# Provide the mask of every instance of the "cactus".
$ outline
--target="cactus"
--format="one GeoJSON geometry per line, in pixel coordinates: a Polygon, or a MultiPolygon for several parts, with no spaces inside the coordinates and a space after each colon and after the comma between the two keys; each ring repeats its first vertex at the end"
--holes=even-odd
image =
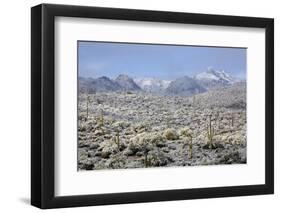
{"type": "Polygon", "coordinates": [[[189,144],[189,158],[191,159],[193,157],[192,152],[193,144],[192,143],[192,139],[189,144]]]}
{"type": "Polygon", "coordinates": [[[193,135],[189,134],[190,141],[189,142],[189,158],[191,159],[193,155],[192,152],[193,149],[192,136],[193,135]]]}
{"type": "Polygon", "coordinates": [[[146,169],[148,166],[148,155],[149,154],[145,153],[145,157],[144,162],[146,169]]]}
{"type": "Polygon", "coordinates": [[[186,144],[184,144],[184,148],[187,144],[188,145],[189,151],[189,156],[190,160],[192,158],[192,154],[193,144],[192,142],[193,138],[191,134],[191,133],[186,130],[182,130],[182,135],[186,137],[188,139],[186,144]]]}
{"type": "Polygon", "coordinates": [[[218,111],[216,115],[217,128],[220,129],[220,115],[218,111]]]}
{"type": "Polygon", "coordinates": [[[148,153],[144,153],[144,163],[146,168],[149,167],[153,166],[152,165],[151,159],[148,155],[148,153]]]}
{"type": "Polygon", "coordinates": [[[231,125],[233,128],[234,124],[234,114],[232,112],[231,121],[231,125]]]}
{"type": "Polygon", "coordinates": [[[212,127],[212,120],[211,122],[212,115],[209,115],[209,124],[207,124],[207,135],[209,147],[212,147],[213,143],[214,131],[214,127],[212,127]]]}
{"type": "Polygon", "coordinates": [[[192,156],[193,151],[192,153],[193,145],[192,139],[193,139],[191,134],[188,134],[186,135],[189,139],[188,145],[187,143],[189,150],[188,148],[189,154],[189,159],[191,159],[193,155],[192,156]]]}
{"type": "Polygon", "coordinates": [[[100,99],[97,98],[96,101],[98,105],[102,103],[100,99]]]}
{"type": "Polygon", "coordinates": [[[104,119],[103,114],[103,110],[101,110],[101,113],[99,121],[100,119],[100,126],[104,126],[104,119]]]}
{"type": "Polygon", "coordinates": [[[196,103],[195,104],[196,100],[195,94],[192,99],[194,99],[192,101],[194,106],[196,103]]]}
{"type": "Polygon", "coordinates": [[[193,146],[192,139],[193,139],[191,134],[188,134],[188,136],[190,140],[188,144],[189,148],[189,157],[191,160],[192,156],[192,152],[193,146]]]}
{"type": "Polygon", "coordinates": [[[171,121],[172,119],[170,113],[166,118],[166,124],[167,128],[170,128],[171,126],[171,121]]]}
{"type": "Polygon", "coordinates": [[[148,155],[148,151],[144,145],[143,149],[144,157],[144,161],[143,159],[145,167],[148,167],[149,165],[148,155]]]}
{"type": "Polygon", "coordinates": [[[117,143],[118,150],[120,150],[120,143],[119,132],[118,129],[116,134],[115,141],[116,145],[117,143]]]}
{"type": "Polygon", "coordinates": [[[152,141],[148,140],[143,140],[142,148],[141,148],[144,154],[144,161],[143,159],[145,166],[146,167],[150,167],[151,165],[151,158],[148,157],[148,153],[150,149],[149,150],[149,145],[155,146],[154,145],[154,144],[149,143],[152,141]]]}
{"type": "Polygon", "coordinates": [[[87,94],[87,98],[85,99],[87,99],[86,104],[86,121],[88,119],[89,113],[89,108],[90,98],[89,94],[87,94]]]}

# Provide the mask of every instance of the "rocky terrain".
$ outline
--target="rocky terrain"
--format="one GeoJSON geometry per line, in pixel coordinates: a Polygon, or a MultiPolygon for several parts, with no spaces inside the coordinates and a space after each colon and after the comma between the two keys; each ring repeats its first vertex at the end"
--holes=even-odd
{"type": "MultiPolygon", "coordinates": [[[[189,166],[246,163],[246,84],[242,82],[238,83],[229,81],[223,82],[219,79],[211,79],[221,82],[218,88],[212,87],[212,89],[206,87],[194,78],[190,78],[186,81],[179,80],[179,84],[172,82],[163,88],[169,92],[160,93],[148,92],[142,89],[142,85],[136,85],[132,79],[123,75],[114,80],[104,77],[97,79],[79,79],[78,116],[78,170],[117,169],[155,167],[189,166]],[[192,88],[191,84],[198,89],[192,88]],[[188,81],[188,85],[183,83],[188,81]]],[[[204,83],[208,82],[205,78],[204,83]]]]}

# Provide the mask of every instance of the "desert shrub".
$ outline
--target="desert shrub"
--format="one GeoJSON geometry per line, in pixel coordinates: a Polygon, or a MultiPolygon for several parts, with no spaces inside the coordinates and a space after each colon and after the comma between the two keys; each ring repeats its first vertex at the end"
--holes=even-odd
{"type": "Polygon", "coordinates": [[[129,147],[131,147],[136,151],[141,151],[141,150],[149,147],[151,148],[153,144],[152,145],[152,141],[151,138],[152,140],[151,134],[147,133],[141,133],[137,135],[131,139],[129,147]]]}
{"type": "Polygon", "coordinates": [[[180,129],[179,134],[181,136],[186,137],[190,135],[191,134],[191,130],[189,128],[185,127],[185,128],[180,129]]]}
{"type": "Polygon", "coordinates": [[[119,152],[119,153],[116,154],[111,157],[108,163],[108,167],[114,169],[124,168],[126,164],[126,158],[123,154],[119,152]]]}
{"type": "Polygon", "coordinates": [[[128,152],[126,152],[128,156],[129,155],[133,155],[137,153],[139,151],[141,151],[141,146],[140,145],[136,143],[130,142],[128,146],[128,152]]]}
{"type": "Polygon", "coordinates": [[[78,167],[79,165],[79,169],[84,170],[93,170],[94,168],[94,162],[92,160],[86,159],[84,160],[79,162],[78,167]]]}
{"type": "Polygon", "coordinates": [[[107,141],[103,141],[100,145],[101,153],[101,157],[104,158],[109,158],[110,155],[113,154],[117,153],[119,150],[117,144],[110,140],[105,140],[107,141]]]}
{"type": "Polygon", "coordinates": [[[80,132],[86,131],[86,125],[79,125],[78,130],[80,132]]]}
{"type": "Polygon", "coordinates": [[[150,127],[147,123],[139,123],[134,126],[132,126],[132,131],[137,132],[135,133],[139,133],[148,132],[150,128],[150,127]]]}
{"type": "Polygon", "coordinates": [[[163,136],[159,133],[147,133],[143,134],[143,140],[146,142],[152,143],[153,144],[164,141],[164,140],[163,136]]]}
{"type": "Polygon", "coordinates": [[[167,165],[169,161],[167,156],[164,153],[160,152],[150,151],[149,153],[145,155],[143,160],[145,167],[156,167],[163,166],[167,165]]]}
{"type": "Polygon", "coordinates": [[[142,132],[144,133],[137,134],[135,137],[131,138],[128,148],[129,149],[131,153],[129,154],[133,155],[137,153],[137,152],[141,152],[145,155],[151,150],[152,150],[161,143],[163,143],[165,140],[161,134],[157,133],[148,133],[142,132]]]}
{"type": "Polygon", "coordinates": [[[176,131],[177,130],[171,129],[173,128],[169,128],[165,130],[164,129],[163,136],[168,140],[177,140],[179,137],[176,131]]]}
{"type": "Polygon", "coordinates": [[[152,142],[150,143],[155,143],[156,144],[162,142],[166,141],[165,140],[165,138],[159,133],[151,133],[146,136],[150,138],[148,139],[152,142]]]}
{"type": "Polygon", "coordinates": [[[124,129],[130,126],[130,123],[125,121],[116,121],[118,122],[114,122],[112,125],[113,129],[116,130],[121,131],[119,130],[124,129]]]}

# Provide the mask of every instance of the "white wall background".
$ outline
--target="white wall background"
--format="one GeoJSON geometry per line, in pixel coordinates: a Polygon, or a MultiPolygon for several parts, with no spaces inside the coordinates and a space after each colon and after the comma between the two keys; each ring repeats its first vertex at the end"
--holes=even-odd
{"type": "MultiPolygon", "coordinates": [[[[19,0],[1,1],[0,23],[1,28],[0,38],[0,71],[1,75],[0,84],[1,103],[0,118],[1,131],[0,138],[1,143],[0,160],[1,171],[0,180],[0,212],[38,212],[41,211],[29,205],[30,189],[30,7],[43,2],[35,0],[23,1],[19,0]]],[[[122,205],[118,205],[51,210],[51,212],[90,212],[94,211],[111,212],[147,212],[151,211],[158,212],[229,212],[277,212],[281,207],[281,170],[280,166],[281,158],[279,154],[281,147],[279,143],[281,136],[280,132],[281,124],[281,101],[280,90],[281,75],[279,71],[281,65],[278,59],[281,54],[280,40],[281,36],[281,17],[279,1],[269,0],[259,1],[233,0],[229,1],[221,0],[198,0],[194,1],[182,0],[172,0],[168,1],[160,0],[121,0],[117,1],[111,0],[104,1],[100,0],[55,0],[51,1],[45,0],[44,3],[75,4],[94,6],[117,7],[157,10],[166,10],[186,12],[267,17],[275,17],[275,123],[275,195],[195,200],[122,205]]]]}

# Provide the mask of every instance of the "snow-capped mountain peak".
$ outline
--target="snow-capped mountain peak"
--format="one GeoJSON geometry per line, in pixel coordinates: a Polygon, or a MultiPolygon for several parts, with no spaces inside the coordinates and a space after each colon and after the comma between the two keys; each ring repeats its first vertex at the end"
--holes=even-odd
{"type": "Polygon", "coordinates": [[[156,78],[138,78],[133,80],[145,91],[152,92],[160,92],[165,90],[169,85],[171,81],[158,79],[156,78]]]}
{"type": "Polygon", "coordinates": [[[194,80],[195,79],[203,86],[207,88],[211,88],[214,87],[231,85],[239,81],[238,79],[232,76],[223,70],[215,70],[212,68],[208,68],[207,71],[200,73],[194,76],[194,80]]]}

